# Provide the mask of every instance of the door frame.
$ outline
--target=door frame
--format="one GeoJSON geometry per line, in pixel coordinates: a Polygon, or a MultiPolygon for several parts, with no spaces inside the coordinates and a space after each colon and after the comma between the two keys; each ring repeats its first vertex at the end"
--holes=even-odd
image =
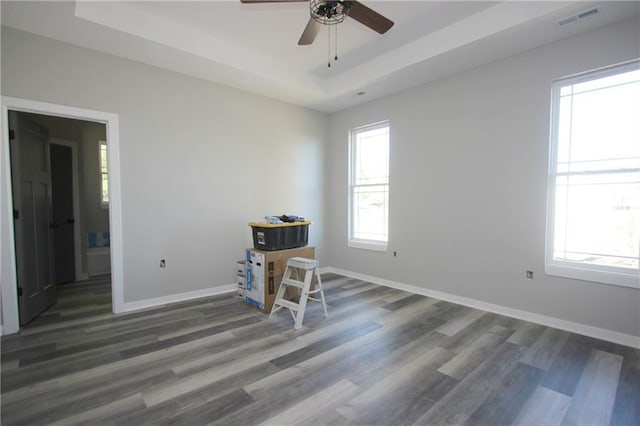
{"type": "Polygon", "coordinates": [[[2,306],[2,334],[11,334],[19,331],[18,301],[17,290],[15,242],[13,220],[13,203],[12,198],[8,119],[9,110],[98,122],[106,125],[106,138],[108,142],[110,199],[109,211],[112,296],[112,309],[114,313],[124,312],[123,253],[122,228],[122,209],[119,142],[119,118],[117,114],[25,99],[1,96],[1,113],[2,141],[0,148],[0,255],[3,265],[0,269],[0,294],[2,306]]]}
{"type": "Polygon", "coordinates": [[[76,280],[85,280],[89,278],[88,274],[82,272],[82,262],[81,231],[83,220],[81,213],[79,191],[78,142],[49,137],[50,144],[52,144],[69,147],[72,153],[72,180],[73,202],[73,216],[75,220],[73,228],[74,230],[74,256],[75,274],[76,280]]]}

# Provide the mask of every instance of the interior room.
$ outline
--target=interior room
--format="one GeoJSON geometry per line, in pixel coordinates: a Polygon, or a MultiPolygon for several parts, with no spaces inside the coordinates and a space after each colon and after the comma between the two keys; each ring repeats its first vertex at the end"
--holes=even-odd
{"type": "Polygon", "coordinates": [[[222,1],[3,1],[1,5],[0,246],[1,424],[531,424],[591,424],[636,425],[640,423],[640,127],[640,1],[423,1],[228,0],[222,1]],[[294,302],[274,313],[289,279],[288,268],[307,269],[294,302]],[[264,284],[264,300],[249,299],[250,285],[261,282],[254,268],[268,263],[271,256],[281,260],[264,284]],[[293,229],[305,231],[295,244],[261,249],[263,234],[280,236],[293,229]],[[580,108],[584,93],[596,93],[593,115],[580,108]],[[67,211],[58,215],[57,204],[65,201],[67,211]],[[307,293],[320,301],[306,306],[307,293]]]}

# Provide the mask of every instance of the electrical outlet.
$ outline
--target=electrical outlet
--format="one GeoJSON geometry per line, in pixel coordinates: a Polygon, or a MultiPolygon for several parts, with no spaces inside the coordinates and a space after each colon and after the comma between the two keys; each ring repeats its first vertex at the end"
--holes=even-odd
{"type": "Polygon", "coordinates": [[[526,278],[529,279],[533,279],[534,277],[534,272],[529,270],[527,270],[526,273],[526,278]]]}
{"type": "Polygon", "coordinates": [[[160,266],[161,268],[165,268],[166,267],[166,263],[165,259],[161,259],[160,262],[160,266]]]}

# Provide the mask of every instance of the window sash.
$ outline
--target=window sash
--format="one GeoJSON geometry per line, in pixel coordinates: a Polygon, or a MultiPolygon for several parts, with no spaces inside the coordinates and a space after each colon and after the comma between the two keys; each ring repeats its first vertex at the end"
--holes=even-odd
{"type": "Polygon", "coordinates": [[[379,243],[385,243],[388,239],[388,208],[389,184],[383,184],[381,185],[359,185],[353,186],[351,192],[353,227],[351,236],[353,240],[367,241],[371,241],[379,243]],[[360,200],[359,196],[383,199],[380,210],[372,213],[360,207],[360,200]],[[380,230],[376,225],[380,224],[375,222],[382,222],[382,227],[380,230]],[[366,217],[368,212],[369,218],[366,217]],[[358,226],[356,226],[356,218],[358,226]]]}

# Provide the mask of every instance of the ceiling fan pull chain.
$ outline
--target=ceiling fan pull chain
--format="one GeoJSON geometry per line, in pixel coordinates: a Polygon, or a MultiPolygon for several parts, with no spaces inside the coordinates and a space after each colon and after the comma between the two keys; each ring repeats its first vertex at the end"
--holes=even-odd
{"type": "Polygon", "coordinates": [[[338,27],[339,26],[335,25],[335,55],[334,60],[337,61],[338,59],[338,27]]]}
{"type": "Polygon", "coordinates": [[[330,32],[330,27],[329,25],[328,32],[328,68],[332,67],[331,66],[330,62],[331,58],[331,51],[330,53],[331,47],[331,39],[330,35],[331,31],[330,32]]]}

